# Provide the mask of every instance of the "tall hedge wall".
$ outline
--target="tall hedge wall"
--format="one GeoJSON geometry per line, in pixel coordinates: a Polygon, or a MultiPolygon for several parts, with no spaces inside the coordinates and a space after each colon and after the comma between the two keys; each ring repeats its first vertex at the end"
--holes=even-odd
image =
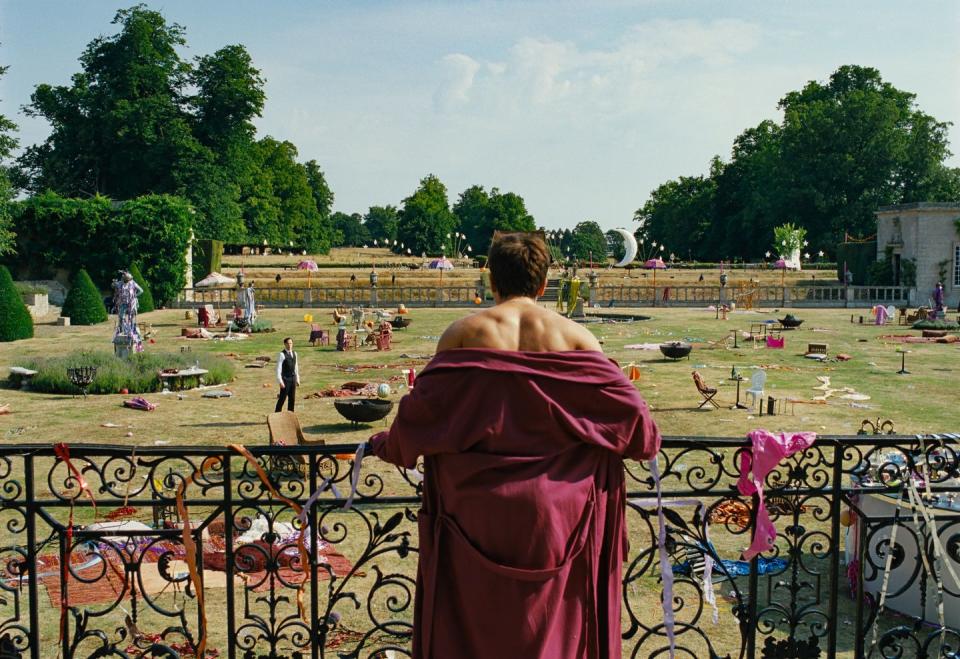
{"type": "Polygon", "coordinates": [[[198,281],[212,272],[220,272],[224,245],[223,241],[207,239],[202,239],[194,241],[193,256],[193,272],[194,282],[198,281]]]}
{"type": "Polygon", "coordinates": [[[839,281],[844,281],[844,262],[853,276],[852,284],[857,285],[866,285],[868,281],[868,275],[872,265],[877,259],[877,245],[876,241],[859,243],[841,243],[837,245],[837,272],[839,281]]]}
{"type": "Polygon", "coordinates": [[[19,203],[16,212],[17,254],[7,259],[32,278],[50,277],[58,267],[74,272],[85,267],[95,283],[105,289],[118,269],[128,268],[133,261],[141,264],[143,277],[150,283],[155,302],[162,304],[173,299],[185,284],[186,253],[193,217],[189,203],[184,198],[168,195],[150,195],[123,202],[114,202],[104,197],[71,200],[52,193],[44,193],[19,203]]]}

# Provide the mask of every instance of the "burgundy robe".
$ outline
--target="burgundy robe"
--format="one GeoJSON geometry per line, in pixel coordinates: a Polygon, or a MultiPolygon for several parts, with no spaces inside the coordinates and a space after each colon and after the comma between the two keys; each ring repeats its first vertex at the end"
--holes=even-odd
{"type": "Polygon", "coordinates": [[[420,553],[414,621],[413,657],[447,659],[621,657],[620,609],[622,560],[626,552],[624,457],[640,460],[653,456],[661,444],[659,432],[635,386],[600,352],[515,352],[485,349],[457,349],[439,353],[416,379],[415,389],[401,400],[392,428],[371,438],[375,454],[386,461],[409,468],[425,455],[424,496],[419,518],[420,553]]]}

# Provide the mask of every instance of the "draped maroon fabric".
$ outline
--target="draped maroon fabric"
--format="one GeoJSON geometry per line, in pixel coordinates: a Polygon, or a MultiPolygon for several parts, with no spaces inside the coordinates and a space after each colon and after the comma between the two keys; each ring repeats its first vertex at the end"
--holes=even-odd
{"type": "Polygon", "coordinates": [[[416,379],[415,389],[401,400],[397,416],[390,429],[371,438],[376,456],[410,469],[421,455],[425,457],[423,502],[419,517],[420,552],[414,622],[413,657],[449,659],[512,657],[553,659],[620,656],[621,566],[626,549],[624,457],[640,460],[653,456],[661,444],[659,432],[635,386],[600,352],[576,351],[558,353],[512,352],[487,349],[457,349],[439,353],[416,379]]]}

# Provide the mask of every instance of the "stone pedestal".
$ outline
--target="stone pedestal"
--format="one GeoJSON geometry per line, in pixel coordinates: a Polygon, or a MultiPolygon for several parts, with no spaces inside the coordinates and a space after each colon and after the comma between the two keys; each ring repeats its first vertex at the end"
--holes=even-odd
{"type": "Polygon", "coordinates": [[[578,297],[575,305],[570,317],[577,318],[584,318],[585,314],[583,306],[583,298],[578,297]]]}
{"type": "Polygon", "coordinates": [[[71,322],[70,321],[70,317],[60,316],[57,320],[57,325],[60,326],[70,326],[71,322]]]}
{"type": "Polygon", "coordinates": [[[115,356],[122,359],[127,359],[133,352],[133,340],[131,336],[127,335],[118,335],[113,339],[115,356]]]}

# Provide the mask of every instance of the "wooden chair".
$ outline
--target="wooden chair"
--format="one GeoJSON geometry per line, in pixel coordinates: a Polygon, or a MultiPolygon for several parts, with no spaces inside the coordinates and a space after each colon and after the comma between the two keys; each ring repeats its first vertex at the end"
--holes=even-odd
{"type": "Polygon", "coordinates": [[[698,407],[698,409],[702,408],[709,403],[715,408],[719,409],[719,404],[712,399],[716,396],[718,389],[707,387],[700,373],[696,371],[692,371],[692,376],[698,391],[702,395],[704,399],[698,407]]]}
{"type": "MultiPolygon", "coordinates": [[[[324,445],[325,441],[321,439],[307,439],[304,435],[296,413],[291,411],[282,411],[268,414],[267,421],[270,437],[270,445],[292,446],[303,445],[324,445]]],[[[295,455],[291,456],[274,456],[270,461],[270,470],[291,471],[291,468],[301,470],[305,469],[307,463],[303,455],[295,455]]]]}
{"type": "Polygon", "coordinates": [[[318,345],[330,345],[330,338],[329,331],[321,328],[320,324],[311,324],[311,331],[309,339],[309,343],[314,346],[318,345]]]}

